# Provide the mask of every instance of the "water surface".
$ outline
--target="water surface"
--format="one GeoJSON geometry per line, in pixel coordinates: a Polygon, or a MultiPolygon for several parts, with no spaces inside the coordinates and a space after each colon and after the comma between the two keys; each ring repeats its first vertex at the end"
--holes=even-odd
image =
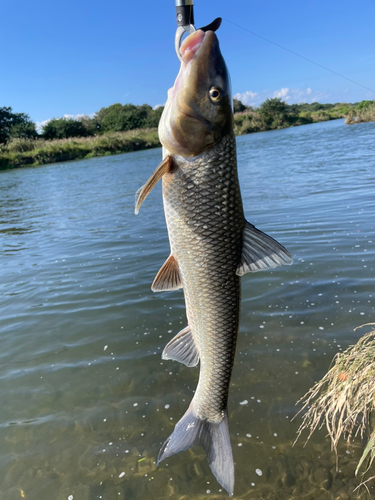
{"type": "MultiPolygon", "coordinates": [[[[182,292],[151,293],[150,284],[169,253],[160,186],[148,197],[138,216],[134,216],[134,194],[160,162],[160,149],[0,173],[1,280],[0,285],[0,485],[1,499],[65,500],[124,499],[170,499],[228,498],[211,474],[201,449],[193,449],[169,459],[156,469],[155,462],[160,447],[187,408],[196,386],[199,371],[159,358],[166,343],[187,323],[182,292]]],[[[238,137],[239,175],[247,219],[285,245],[294,257],[294,265],[242,278],[242,307],[240,333],[229,398],[229,422],[236,469],[235,498],[276,500],[353,498],[355,464],[362,452],[361,442],[348,450],[342,444],[338,471],[324,430],[316,433],[305,447],[303,440],[292,447],[300,420],[290,421],[297,411],[296,402],[326,372],[334,355],[353,343],[370,328],[353,331],[356,326],[374,321],[375,219],[375,123],[347,126],[342,120],[238,137]]]]}

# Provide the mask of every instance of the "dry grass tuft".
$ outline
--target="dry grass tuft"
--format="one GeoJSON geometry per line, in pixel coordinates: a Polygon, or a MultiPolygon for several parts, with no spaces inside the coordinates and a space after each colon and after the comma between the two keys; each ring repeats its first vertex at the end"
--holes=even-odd
{"type": "MultiPolygon", "coordinates": [[[[375,393],[375,328],[365,335],[355,344],[342,353],[338,353],[333,360],[332,366],[326,375],[305,394],[298,403],[304,403],[302,408],[297,415],[307,409],[303,417],[303,421],[297,433],[296,441],[305,429],[309,429],[308,441],[314,431],[321,428],[325,425],[331,438],[332,448],[337,455],[337,448],[340,438],[344,437],[348,444],[358,435],[363,439],[369,439],[356,469],[356,476],[363,463],[367,458],[367,465],[362,477],[369,470],[375,456],[375,433],[372,429],[370,419],[375,409],[374,397],[375,393]]],[[[375,324],[370,323],[357,328],[375,324]]]]}

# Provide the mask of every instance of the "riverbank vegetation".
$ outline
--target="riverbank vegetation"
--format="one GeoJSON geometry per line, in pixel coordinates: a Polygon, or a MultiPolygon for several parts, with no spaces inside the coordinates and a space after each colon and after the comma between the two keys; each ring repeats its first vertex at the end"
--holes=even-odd
{"type": "MultiPolygon", "coordinates": [[[[153,108],[146,104],[139,106],[128,104],[123,105],[118,103],[101,109],[92,116],[83,115],[77,118],[66,117],[47,120],[38,132],[35,123],[24,113],[14,113],[11,107],[0,108],[0,169],[37,165],[120,153],[160,146],[156,130],[164,107],[153,108]]],[[[265,101],[257,108],[250,107],[235,99],[233,100],[235,133],[239,135],[262,131],[278,129],[341,118],[346,118],[348,123],[357,123],[363,121],[375,120],[375,101],[363,101],[354,105],[345,103],[327,104],[314,103],[310,104],[304,103],[290,105],[278,98],[272,98],[265,101]]]]}
{"type": "Polygon", "coordinates": [[[365,100],[356,105],[352,107],[346,117],[345,124],[353,124],[357,123],[375,121],[375,101],[365,100]]]}
{"type": "Polygon", "coordinates": [[[6,145],[0,146],[0,170],[18,167],[29,166],[34,166],[51,163],[102,156],[122,153],[146,149],[160,146],[160,144],[156,128],[139,129],[122,132],[112,132],[102,135],[97,135],[89,137],[76,137],[48,140],[42,138],[36,139],[20,138],[9,141],[6,145]]]}
{"type": "Polygon", "coordinates": [[[241,135],[255,132],[285,128],[295,126],[308,124],[341,118],[345,118],[350,111],[353,105],[345,103],[329,104],[314,103],[310,104],[305,103],[288,105],[287,103],[278,98],[274,98],[265,100],[258,108],[245,107],[234,100],[234,109],[241,110],[235,114],[235,131],[237,135],[241,135]]]}

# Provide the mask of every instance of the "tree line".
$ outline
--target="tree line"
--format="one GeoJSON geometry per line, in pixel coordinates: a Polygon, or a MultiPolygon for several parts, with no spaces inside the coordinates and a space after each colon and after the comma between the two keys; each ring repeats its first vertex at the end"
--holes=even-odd
{"type": "Polygon", "coordinates": [[[37,132],[36,125],[26,113],[14,113],[11,107],[0,107],[0,144],[5,144],[15,138],[24,138],[35,139],[39,137],[47,140],[77,137],[89,137],[108,132],[114,132],[157,127],[164,107],[154,109],[147,104],[139,105],[127,104],[123,105],[118,103],[101,109],[91,117],[85,115],[79,118],[54,118],[45,123],[42,127],[41,133],[37,132]]]}
{"type": "Polygon", "coordinates": [[[318,112],[327,112],[330,110],[340,108],[344,112],[348,112],[352,105],[346,103],[324,104],[316,102],[310,103],[289,104],[279,98],[268,98],[257,108],[244,105],[240,100],[233,99],[233,103],[234,113],[241,113],[245,114],[251,112],[259,114],[265,121],[270,124],[273,122],[291,122],[302,115],[306,115],[318,112]]]}
{"type": "MultiPolygon", "coordinates": [[[[53,118],[44,124],[40,133],[36,130],[36,125],[26,113],[14,113],[11,107],[0,107],[0,144],[5,144],[15,138],[27,138],[31,139],[42,138],[47,140],[94,136],[109,132],[118,132],[131,130],[157,127],[164,107],[154,109],[147,104],[139,105],[117,103],[110,106],[101,108],[93,117],[83,116],[77,119],[71,118],[53,118]]],[[[346,116],[355,105],[365,107],[375,101],[363,101],[354,105],[342,103],[331,104],[311,103],[288,104],[279,98],[267,99],[257,108],[245,105],[237,99],[233,99],[233,107],[235,115],[236,133],[247,133],[253,131],[277,128],[306,123],[311,123],[311,113],[321,113],[323,120],[325,114],[328,118],[346,116]],[[339,111],[335,116],[332,111],[339,111]]]]}

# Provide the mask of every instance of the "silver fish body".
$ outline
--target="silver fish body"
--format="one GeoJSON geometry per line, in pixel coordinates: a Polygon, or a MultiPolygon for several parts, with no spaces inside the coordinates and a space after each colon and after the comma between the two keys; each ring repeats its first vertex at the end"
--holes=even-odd
{"type": "Polygon", "coordinates": [[[163,192],[164,206],[171,247],[171,251],[178,263],[185,298],[187,319],[200,360],[200,373],[198,386],[192,404],[192,410],[197,417],[213,422],[220,422],[226,409],[229,383],[233,364],[239,320],[240,296],[240,279],[236,271],[241,258],[243,230],[245,222],[237,174],[234,135],[223,137],[221,142],[209,150],[190,160],[179,157],[175,158],[176,171],[163,177],[163,192]]]}
{"type": "Polygon", "coordinates": [[[174,87],[169,92],[168,99],[159,127],[159,136],[164,148],[164,159],[151,177],[138,193],[136,212],[157,182],[163,180],[163,199],[171,250],[171,254],[157,275],[152,286],[153,291],[175,290],[183,287],[188,325],[168,343],[163,352],[163,358],[175,360],[193,367],[200,361],[200,370],[198,386],[190,406],[162,447],[157,462],[198,444],[203,447],[212,471],[219,483],[232,495],[234,486],[234,466],[228,426],[227,401],[239,325],[240,299],[240,276],[246,273],[272,268],[282,264],[291,264],[292,260],[288,252],[276,241],[247,222],[244,215],[237,173],[236,148],[233,126],[229,76],[214,32],[197,32],[186,39],[181,48],[182,60],[181,68],[174,87]]]}

